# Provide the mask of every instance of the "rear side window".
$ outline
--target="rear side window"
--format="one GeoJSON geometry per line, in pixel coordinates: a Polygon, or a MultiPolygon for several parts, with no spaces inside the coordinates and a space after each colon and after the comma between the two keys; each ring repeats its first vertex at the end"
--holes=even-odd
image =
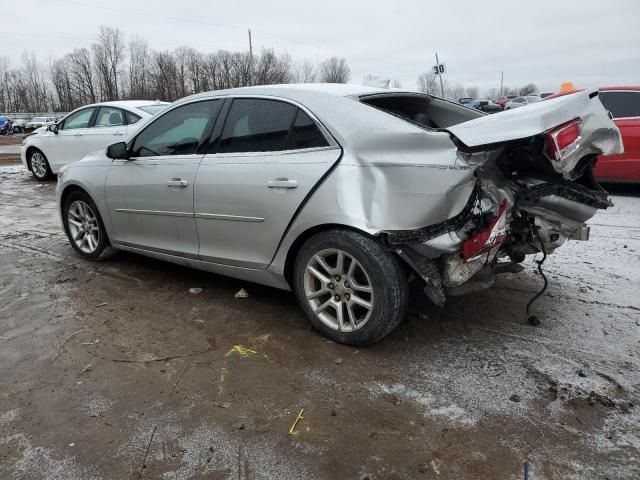
{"type": "Polygon", "coordinates": [[[328,146],[328,142],[313,120],[303,111],[298,109],[297,115],[287,142],[287,149],[301,149],[328,146]]]}
{"type": "Polygon", "coordinates": [[[133,157],[163,156],[195,154],[199,144],[205,132],[213,125],[219,112],[221,101],[217,100],[209,100],[180,106],[163,115],[146,128],[135,138],[132,148],[133,157]]]}
{"type": "Polygon", "coordinates": [[[604,91],[599,94],[600,99],[606,109],[611,112],[614,118],[635,117],[640,117],[640,92],[630,91],[612,91],[608,92],[604,91]]]}
{"type": "Polygon", "coordinates": [[[138,122],[141,118],[141,117],[131,112],[127,111],[126,110],[126,114],[127,124],[134,124],[138,122]]]}
{"type": "Polygon", "coordinates": [[[226,120],[218,149],[218,153],[249,152],[263,152],[276,151],[285,149],[290,128],[298,109],[293,105],[279,101],[259,99],[234,99],[226,120]]]}
{"type": "Polygon", "coordinates": [[[124,118],[123,111],[117,108],[107,107],[101,107],[98,112],[95,122],[94,127],[104,127],[119,126],[124,124],[124,118]]]}

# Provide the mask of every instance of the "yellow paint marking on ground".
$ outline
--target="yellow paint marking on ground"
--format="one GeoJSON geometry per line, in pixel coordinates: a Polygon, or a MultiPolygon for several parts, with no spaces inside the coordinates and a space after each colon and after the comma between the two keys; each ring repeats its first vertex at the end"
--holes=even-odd
{"type": "Polygon", "coordinates": [[[243,345],[235,345],[224,355],[227,357],[234,353],[238,353],[241,357],[246,357],[250,354],[257,354],[257,352],[255,351],[242,346],[243,345]]]}

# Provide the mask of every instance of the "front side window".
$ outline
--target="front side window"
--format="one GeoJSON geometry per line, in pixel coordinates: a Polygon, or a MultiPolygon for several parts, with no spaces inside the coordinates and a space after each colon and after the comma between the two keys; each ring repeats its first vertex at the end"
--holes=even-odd
{"type": "Polygon", "coordinates": [[[280,101],[260,99],[244,99],[234,99],[226,120],[219,144],[218,153],[249,152],[265,152],[285,150],[289,131],[298,109],[293,105],[280,101]]]}
{"type": "Polygon", "coordinates": [[[117,108],[107,107],[101,107],[98,112],[95,122],[94,127],[108,127],[124,125],[124,116],[123,111],[117,108]]]}
{"type": "Polygon", "coordinates": [[[88,128],[89,124],[95,108],[87,108],[74,113],[65,119],[63,127],[63,130],[70,130],[75,129],[88,128]]]}
{"type": "Polygon", "coordinates": [[[614,118],[636,117],[640,117],[640,92],[630,91],[604,91],[599,94],[600,99],[605,108],[610,111],[614,118]]]}
{"type": "Polygon", "coordinates": [[[142,131],[135,139],[132,146],[132,153],[135,157],[182,155],[195,154],[205,131],[214,123],[220,109],[221,100],[208,100],[184,105],[174,109],[159,118],[142,131]]]}

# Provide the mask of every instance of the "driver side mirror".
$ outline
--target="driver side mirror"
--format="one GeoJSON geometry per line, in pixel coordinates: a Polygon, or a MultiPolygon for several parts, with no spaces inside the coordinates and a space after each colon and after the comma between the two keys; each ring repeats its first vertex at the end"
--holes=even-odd
{"type": "Polygon", "coordinates": [[[123,159],[125,160],[130,158],[129,152],[127,146],[125,142],[119,142],[108,146],[106,150],[106,156],[112,159],[123,159]]]}
{"type": "Polygon", "coordinates": [[[55,124],[50,124],[47,128],[47,130],[55,134],[59,133],[58,132],[58,125],[54,123],[55,124]]]}

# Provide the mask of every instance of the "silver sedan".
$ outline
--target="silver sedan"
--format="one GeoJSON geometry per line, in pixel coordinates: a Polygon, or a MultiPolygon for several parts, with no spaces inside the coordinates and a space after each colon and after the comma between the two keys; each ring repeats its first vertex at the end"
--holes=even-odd
{"type": "Polygon", "coordinates": [[[309,319],[322,334],[344,344],[365,345],[381,339],[399,323],[406,309],[410,282],[418,283],[433,303],[443,306],[447,297],[492,284],[493,276],[536,252],[550,253],[569,239],[587,239],[585,222],[599,208],[609,207],[608,195],[595,184],[590,170],[598,155],[622,152],[621,136],[599,101],[597,90],[588,90],[493,116],[432,96],[356,85],[327,85],[320,84],[254,87],[198,94],[178,101],[129,138],[62,168],[58,175],[57,198],[65,231],[75,252],[88,259],[99,259],[108,246],[282,289],[292,289],[309,319]]]}

